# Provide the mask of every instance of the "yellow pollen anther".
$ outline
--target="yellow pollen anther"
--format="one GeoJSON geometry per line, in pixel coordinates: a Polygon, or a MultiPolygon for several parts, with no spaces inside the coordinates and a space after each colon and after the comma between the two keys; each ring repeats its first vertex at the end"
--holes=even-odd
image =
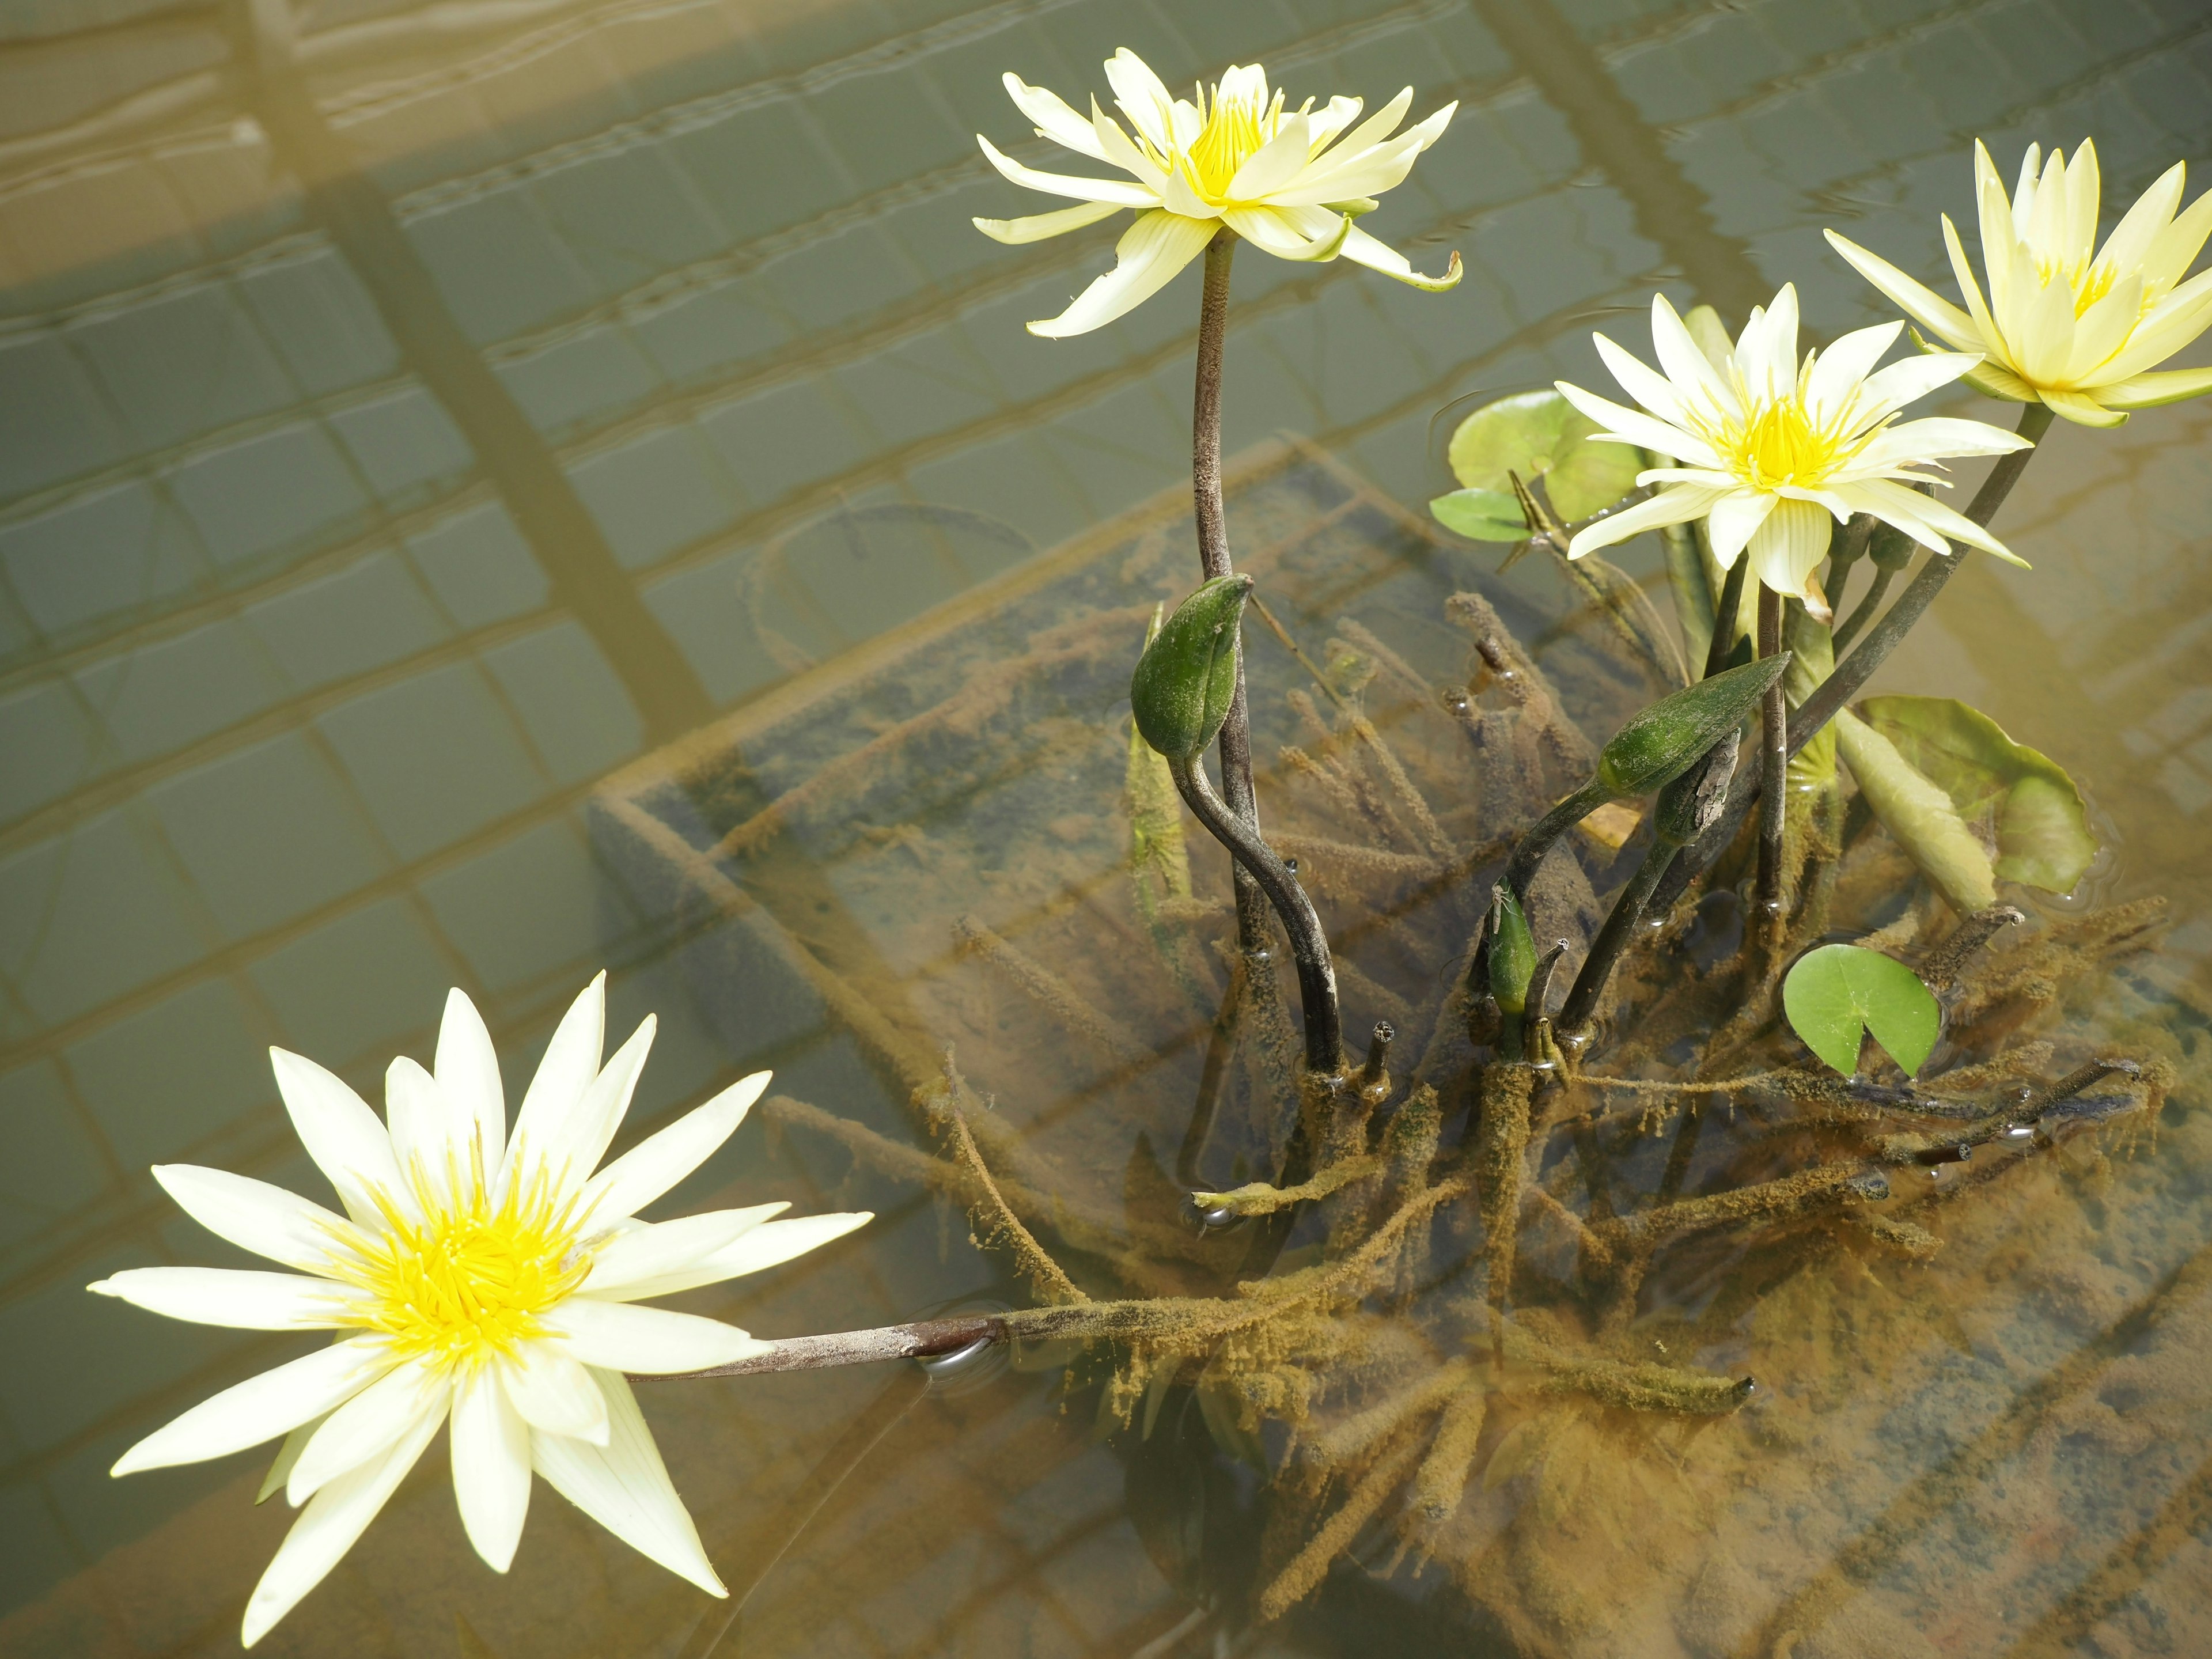
{"type": "Polygon", "coordinates": [[[1273,138],[1279,127],[1283,96],[1279,90],[1265,109],[1250,99],[1223,95],[1218,86],[1213,89],[1210,107],[1203,87],[1199,91],[1199,106],[1206,114],[1205,125],[1188,151],[1193,187],[1202,198],[1217,204],[1225,200],[1231,182],[1243,162],[1273,138]]]}

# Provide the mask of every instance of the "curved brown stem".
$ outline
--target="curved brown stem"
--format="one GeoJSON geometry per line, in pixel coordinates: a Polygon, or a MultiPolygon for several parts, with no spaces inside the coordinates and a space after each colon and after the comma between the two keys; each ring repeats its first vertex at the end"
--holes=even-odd
{"type": "MultiPolygon", "coordinates": [[[[1771,951],[1781,945],[1784,933],[1783,875],[1789,724],[1785,689],[1779,680],[1766,692],[1762,708],[1760,750],[1764,782],[1760,796],[1759,841],[1753,909],[1762,926],[1765,944],[1771,951]]],[[[1779,593],[1762,584],[1758,601],[1757,648],[1760,659],[1772,658],[1781,651],[1783,599],[1779,593]]]]}

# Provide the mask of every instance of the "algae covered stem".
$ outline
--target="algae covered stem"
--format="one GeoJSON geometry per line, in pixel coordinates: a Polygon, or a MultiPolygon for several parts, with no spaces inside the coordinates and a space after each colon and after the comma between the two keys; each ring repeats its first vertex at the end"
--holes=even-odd
{"type": "MultiPolygon", "coordinates": [[[[1203,574],[1209,580],[1234,574],[1226,528],[1222,480],[1220,414],[1223,361],[1231,271],[1238,236],[1224,226],[1206,248],[1194,381],[1193,435],[1193,493],[1194,521],[1203,574]]],[[[1217,741],[1223,781],[1220,793],[1231,812],[1257,836],[1258,820],[1251,763],[1246,689],[1240,657],[1231,702],[1217,741]]],[[[1266,949],[1265,902],[1258,883],[1240,861],[1233,868],[1240,950],[1250,953],[1266,949]]]]}

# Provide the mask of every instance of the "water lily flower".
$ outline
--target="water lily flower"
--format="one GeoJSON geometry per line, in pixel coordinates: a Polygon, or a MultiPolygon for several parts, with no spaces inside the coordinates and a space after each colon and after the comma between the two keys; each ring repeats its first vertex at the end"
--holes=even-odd
{"type": "Polygon", "coordinates": [[[1124,314],[1164,286],[1225,226],[1266,252],[1285,259],[1322,262],[1341,256],[1417,287],[1437,292],[1456,285],[1462,273],[1456,252],[1442,278],[1417,274],[1406,258],[1352,223],[1382,192],[1404,180],[1416,157],[1440,136],[1457,107],[1454,102],[1395,137],[1413,96],[1410,86],[1360,125],[1361,100],[1339,95],[1316,112],[1310,100],[1290,112],[1259,65],[1231,67],[1210,93],[1200,86],[1194,100],[1176,100],[1137,54],[1123,47],[1103,67],[1128,131],[1092,101],[1088,119],[1052,93],[1006,74],[1008,94],[1042,137],[1128,173],[1127,180],[1043,173],[1013,161],[979,134],[984,155],[1012,183],[1077,200],[1080,205],[1014,221],[975,218],[977,228],[1003,243],[1024,244],[1075,230],[1129,207],[1139,216],[1118,243],[1116,269],[1097,279],[1059,318],[1028,324],[1030,332],[1054,338],[1088,332],[1124,314]]]}
{"type": "Polygon", "coordinates": [[[1953,347],[1987,356],[1966,378],[1988,395],[2021,403],[2041,402],[2071,422],[2098,428],[2119,425],[2129,411],[2212,392],[2212,368],[2152,372],[2212,326],[2212,270],[2182,280],[2212,229],[2212,191],[2179,214],[2186,165],[2178,161],[2139,198],[2098,248],[2100,177],[2094,143],[2085,139],[2070,161],[2056,148],[2044,161],[2038,145],[2029,146],[2009,200],[1985,145],[1975,144],[1975,172],[1986,299],[1948,215],[1942,222],[1953,271],[1967,307],[1964,312],[1886,261],[1830,230],[1826,238],[1854,267],[1910,317],[1953,347]]]}
{"type": "Polygon", "coordinates": [[[1593,337],[1602,360],[1642,409],[1630,409],[1561,381],[1557,389],[1604,430],[1589,440],[1637,445],[1688,465],[1641,471],[1639,484],[1664,486],[1653,497],[1592,524],[1571,539],[1571,559],[1663,526],[1706,518],[1713,554],[1724,569],[1747,552],[1753,574],[1778,593],[1821,602],[1814,572],[1828,550],[1831,524],[1866,511],[1940,554],[1950,553],[1949,537],[2024,565],[1983,527],[1911,487],[1933,476],[1916,470],[1944,458],[2000,453],[2031,447],[2020,436],[1977,421],[1936,417],[1893,424],[1901,406],[1961,376],[1979,360],[1970,354],[1936,353],[1875,368],[1904,326],[1896,321],[1844,334],[1825,352],[1797,356],[1798,301],[1793,285],[1784,285],[1771,306],[1756,308],[1731,349],[1706,353],[1663,295],[1654,296],[1653,343],[1663,373],[1656,372],[1601,334],[1593,337]]]}
{"type": "Polygon", "coordinates": [[[770,1074],[747,1077],[593,1173],[623,1121],[656,1027],[651,1016],[603,1067],[604,974],[577,998],[556,1030],[509,1133],[495,1052],[478,1011],[459,988],[448,997],[432,1071],[403,1056],[388,1068],[384,1121],[341,1079],[299,1054],[271,1049],[278,1090],[307,1153],[336,1188],[344,1215],[276,1186],[212,1168],[157,1165],[153,1175],[190,1216],[216,1235],[291,1272],[171,1267],[124,1270],[89,1288],[170,1317],[249,1329],[335,1331],[332,1344],[216,1395],[138,1443],[114,1465],[114,1474],[209,1460],[289,1434],[260,1495],[282,1488],[301,1512],[249,1599],[241,1636],[250,1647],[331,1571],[448,1420],[454,1486],[465,1534],[492,1569],[507,1571],[520,1539],[534,1472],[629,1546],[716,1596],[725,1595],[623,1374],[674,1373],[729,1363],[765,1348],[744,1331],[705,1317],[638,1305],[641,1300],[763,1269],[814,1249],[871,1219],[865,1212],[776,1220],[781,1202],[647,1224],[636,1213],[697,1169],[734,1132],[770,1074]]]}

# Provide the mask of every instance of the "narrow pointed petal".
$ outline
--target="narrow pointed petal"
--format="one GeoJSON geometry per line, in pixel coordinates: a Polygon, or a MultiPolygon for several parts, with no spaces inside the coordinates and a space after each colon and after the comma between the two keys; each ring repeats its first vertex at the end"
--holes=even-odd
{"type": "Polygon", "coordinates": [[[1988,304],[1984,301],[1955,226],[1948,214],[1942,217],[1948,253],[1953,266],[1954,275],[1967,303],[1975,332],[1978,337],[1978,348],[1990,354],[1990,361],[1999,361],[2008,368],[2012,362],[2009,348],[1988,304]]]}
{"type": "Polygon", "coordinates": [[[1104,64],[1104,71],[1118,106],[1156,149],[1164,151],[1176,148],[1169,115],[1174,101],[1166,87],[1142,59],[1125,47],[1104,64]]]}
{"type": "Polygon", "coordinates": [[[625,1116],[657,1030],[657,1018],[650,1013],[591,1083],[568,1121],[547,1142],[540,1157],[545,1167],[556,1174],[554,1191],[564,1196],[580,1189],[599,1162],[625,1116]]]}
{"type": "Polygon", "coordinates": [[[1160,289],[1201,252],[1218,228],[1212,221],[1186,218],[1161,210],[1142,214],[1118,243],[1115,270],[1098,277],[1059,317],[1028,324],[1030,332],[1047,337],[1065,337],[1093,331],[1121,317],[1160,289]]]}
{"type": "Polygon", "coordinates": [[[1857,405],[1859,423],[1869,424],[1958,379],[1976,365],[1976,358],[1969,354],[1942,352],[1909,357],[1875,371],[1861,384],[1857,405]]]}
{"type": "Polygon", "coordinates": [[[2185,163],[2178,161],[2139,197],[2116,226],[2097,256],[2097,263],[2121,273],[2140,270],[2160,235],[2171,222],[2181,200],[2185,178],[2185,163]]]}
{"type": "Polygon", "coordinates": [[[520,1541],[527,1512],[532,1478],[529,1427],[510,1403],[490,1365],[477,1365],[467,1373],[455,1391],[451,1418],[451,1459],[458,1505],[467,1537],[482,1559],[497,1572],[507,1571],[520,1541]]]}
{"type": "Polygon", "coordinates": [[[1457,286],[1464,274],[1458,251],[1451,252],[1444,274],[1432,278],[1414,270],[1407,258],[1354,224],[1348,230],[1340,252],[1345,258],[1412,286],[1430,292],[1443,292],[1457,286]]]}
{"type": "Polygon", "coordinates": [[[1901,320],[1847,332],[1817,357],[1807,384],[1805,402],[1817,420],[1825,422],[1840,415],[1864,380],[1903,331],[1901,320]]]}
{"type": "Polygon", "coordinates": [[[2124,424],[2129,416],[2124,410],[2106,408],[2095,398],[2085,393],[2039,388],[2041,398],[2057,414],[2074,423],[2091,428],[2107,428],[2124,424]]]}
{"type": "Polygon", "coordinates": [[[1799,371],[1796,342],[1799,326],[1797,296],[1793,283],[1785,283],[1770,307],[1749,323],[1738,340],[1735,356],[1737,368],[1753,396],[1774,398],[1788,396],[1795,387],[1799,371]]]}
{"type": "Polygon", "coordinates": [[[1155,191],[1133,180],[1097,179],[1044,173],[1012,161],[980,134],[977,141],[992,165],[1008,180],[1025,187],[1091,203],[1109,203],[1121,206],[1151,207],[1158,199],[1155,191]]]}
{"type": "Polygon", "coordinates": [[[438,1206],[451,1206],[455,1191],[471,1191],[493,1166],[477,1166],[474,1161],[481,1152],[480,1125],[474,1112],[449,1099],[428,1071],[409,1056],[392,1060],[386,1072],[386,1121],[395,1158],[413,1189],[438,1206]]]}
{"type": "Polygon", "coordinates": [[[1249,156],[1232,176],[1226,194],[1231,201],[1241,203],[1262,202],[1308,167],[1312,140],[1310,118],[1300,113],[1285,117],[1275,136],[1249,156]]]}
{"type": "Polygon", "coordinates": [[[285,1487],[290,1474],[305,1447],[328,1417],[325,1414],[310,1419],[288,1431],[271,1465],[257,1491],[254,1503],[258,1506],[285,1487]]]}
{"type": "Polygon", "coordinates": [[[1984,422],[1954,417],[1929,417],[1894,425],[1878,434],[1838,477],[1846,480],[1863,473],[1870,476],[1900,464],[1974,455],[2003,453],[2033,447],[2019,434],[1984,422]]]}
{"type": "Polygon", "coordinates": [[[629,1218],[674,1187],[721,1146],[767,1086],[773,1074],[765,1071],[749,1075],[623,1155],[595,1176],[586,1189],[582,1209],[594,1226],[607,1227],[629,1218]]]}
{"type": "Polygon", "coordinates": [[[210,1233],[255,1255],[308,1272],[322,1272],[335,1252],[344,1251],[360,1236],[353,1226],[334,1212],[288,1190],[255,1179],[202,1166],[168,1164],[153,1166],[154,1178],[188,1215],[210,1233]]]}
{"type": "Polygon", "coordinates": [[[1043,135],[1068,149],[1096,160],[1109,160],[1101,149],[1092,126],[1056,94],[1048,90],[1025,83],[1011,70],[1003,76],[1003,83],[1012,100],[1043,135]]]}
{"type": "Polygon", "coordinates": [[[449,990],[434,1061],[434,1075],[448,1101],[474,1120],[484,1178],[488,1179],[501,1167],[507,1129],[504,1097],[495,1048],[480,1013],[465,993],[457,988],[449,990]]]}
{"type": "Polygon", "coordinates": [[[392,1357],[383,1343],[357,1340],[337,1343],[240,1382],[190,1409],[126,1451],[112,1468],[114,1475],[210,1460],[259,1444],[336,1408],[392,1367],[392,1357]]]}
{"type": "Polygon", "coordinates": [[[2156,236],[2141,266],[2147,285],[2163,289],[2177,283],[2201,250],[2212,229],[2212,190],[2203,193],[2156,236]]]}
{"type": "MultiPolygon", "coordinates": [[[[1364,106],[1363,100],[1355,97],[1335,95],[1322,111],[1311,117],[1311,140],[1316,158],[1358,118],[1364,106]]],[[[1409,105],[1412,89],[1409,86],[1401,96],[1409,105]]]]}
{"type": "Polygon", "coordinates": [[[575,1296],[540,1316],[540,1322],[550,1334],[561,1340],[568,1356],[588,1366],[620,1370],[632,1374],[662,1375],[708,1369],[767,1351],[768,1346],[739,1328],[696,1316],[575,1296]]]}
{"type": "Polygon", "coordinates": [[[413,1199],[406,1190],[384,1125],[352,1088],[315,1062],[283,1049],[271,1048],[271,1060],[280,1093],[295,1131],[310,1158],[333,1185],[350,1217],[365,1224],[378,1224],[375,1195],[381,1193],[406,1213],[414,1213],[413,1199]]]}
{"type": "Polygon", "coordinates": [[[2099,386],[2096,400],[2108,410],[2126,410],[2156,406],[2212,393],[2212,367],[2192,369],[2145,373],[2114,385],[2099,386]]]}
{"type": "Polygon", "coordinates": [[[1224,223],[1270,255],[1296,262],[1326,262],[1334,258],[1342,250],[1352,224],[1350,215],[1332,218],[1332,230],[1322,237],[1309,238],[1291,222],[1286,214],[1270,208],[1226,208],[1221,216],[1224,223]]]}
{"type": "Polygon", "coordinates": [[[1739,489],[1717,500],[1708,516],[1708,535],[1714,556],[1723,569],[1729,569],[1777,505],[1777,497],[1766,492],[1739,489]]]}
{"type": "Polygon", "coordinates": [[[1554,385],[1563,396],[1585,416],[1601,425],[1610,435],[1676,459],[1717,469],[1723,467],[1722,458],[1701,439],[1652,415],[1622,406],[1560,380],[1554,385]]]}
{"type": "Polygon", "coordinates": [[[116,1297],[163,1316],[201,1324],[251,1329],[286,1330],[334,1328],[343,1323],[359,1297],[351,1288],[318,1278],[258,1271],[168,1267],[123,1270],[88,1287],[94,1293],[116,1297]]]}
{"type": "Polygon", "coordinates": [[[1752,574],[1769,589],[1785,596],[1804,599],[1806,580],[1827,552],[1834,520],[1827,508],[1810,501],[1784,498],[1777,500],[1747,544],[1745,553],[1752,560],[1752,574]]]}
{"type": "Polygon", "coordinates": [[[756,1228],[688,1268],[652,1279],[634,1281],[605,1293],[611,1299],[631,1302],[725,1281],[783,1264],[848,1234],[873,1218],[871,1212],[816,1215],[771,1222],[756,1228]]]}
{"type": "Polygon", "coordinates": [[[2039,387],[2057,384],[2063,378],[2072,355],[2076,327],[2073,291],[2063,276],[2056,276],[2038,292],[2027,307],[2018,337],[2012,342],[2022,376],[2039,387]]]}
{"type": "Polygon", "coordinates": [[[534,1432],[531,1439],[533,1466],[564,1498],[631,1547],[714,1596],[728,1594],[708,1562],[694,1524],[673,1486],[627,1382],[618,1371],[599,1372],[596,1379],[606,1394],[611,1429],[610,1443],[603,1449],[576,1440],[534,1432]]]}
{"type": "Polygon", "coordinates": [[[1371,116],[1346,133],[1336,149],[1339,154],[1349,156],[1388,140],[1403,120],[1411,106],[1415,90],[1409,84],[1371,116]]]}
{"type": "Polygon", "coordinates": [[[2100,203],[2101,181],[2099,161],[2093,137],[2084,139],[2067,172],[2065,243],[2069,264],[2078,263],[2086,267],[2094,250],[2100,203]]]}
{"type": "Polygon", "coordinates": [[[601,971],[579,995],[557,1026],[522,1101],[493,1198],[501,1199],[512,1183],[540,1168],[543,1152],[569,1130],[570,1120],[600,1069],[604,1040],[605,974],[601,971]]]}
{"type": "Polygon", "coordinates": [[[1692,485],[1678,485],[1585,527],[1571,539],[1567,551],[1571,560],[1628,539],[1646,530],[1692,520],[1706,515],[1720,493],[1692,485]]]}
{"type": "Polygon", "coordinates": [[[2100,366],[2097,372],[2100,381],[2118,381],[2145,373],[2195,341],[2212,322],[2212,283],[2191,298],[2177,304],[2172,295],[2138,324],[2124,345],[2100,366]]]}
{"type": "Polygon", "coordinates": [[[1894,266],[1831,230],[1825,233],[1831,246],[1866,279],[1908,316],[1959,350],[1984,350],[1985,343],[1972,318],[1894,266]]]}
{"type": "Polygon", "coordinates": [[[982,233],[1004,244],[1019,246],[1044,240],[1081,228],[1123,210],[1120,204],[1112,203],[1089,203],[1040,215],[1009,220],[975,217],[970,222],[982,233]]]}
{"type": "Polygon", "coordinates": [[[1681,389],[1601,333],[1591,337],[1601,358],[1617,381],[1639,405],[1670,425],[1683,426],[1687,417],[1687,406],[1681,389]]]}
{"type": "Polygon", "coordinates": [[[249,1599],[241,1632],[243,1644],[250,1648],[324,1578],[371,1522],[436,1433],[444,1414],[429,1413],[381,1457],[345,1474],[319,1491],[293,1527],[249,1599]]]}
{"type": "Polygon", "coordinates": [[[419,1359],[404,1362],[338,1407],[308,1440],[293,1466],[286,1483],[287,1500],[297,1507],[331,1481],[379,1457],[410,1431],[424,1413],[434,1411],[441,1418],[451,1386],[419,1359]]]}
{"type": "Polygon", "coordinates": [[[515,1410],[531,1427],[548,1434],[605,1445],[610,1433],[606,1398],[590,1370],[547,1340],[519,1344],[515,1352],[497,1362],[501,1382],[515,1410]]]}
{"type": "Polygon", "coordinates": [[[1158,192],[1164,187],[1170,175],[1169,170],[1133,141],[1116,122],[1100,108],[1094,96],[1091,104],[1091,128],[1103,160],[1127,172],[1147,189],[1158,192]]]}
{"type": "Polygon", "coordinates": [[[784,1205],[708,1212],[664,1223],[642,1225],[620,1234],[593,1251],[591,1270],[580,1291],[592,1296],[607,1296],[635,1284],[690,1267],[765,1221],[784,1205]]]}
{"type": "Polygon", "coordinates": [[[1732,416],[1741,415],[1739,399],[1732,385],[1663,294],[1655,295],[1650,312],[1654,349],[1662,372],[1682,392],[1686,404],[1694,399],[1712,410],[1732,416]]]}
{"type": "Polygon", "coordinates": [[[1845,485],[1844,493],[1863,511],[1869,511],[1938,554],[1950,554],[1949,539],[1960,540],[2026,568],[2027,564],[1984,529],[1956,511],[1901,483],[1888,480],[1868,479],[1845,485]]]}
{"type": "Polygon", "coordinates": [[[2076,386],[2093,380],[2097,368],[2113,356],[2136,327],[2142,311],[2142,283],[2139,274],[2122,277],[2106,295],[2077,317],[2072,349],[2066,364],[2063,379],[2076,386]]]}

